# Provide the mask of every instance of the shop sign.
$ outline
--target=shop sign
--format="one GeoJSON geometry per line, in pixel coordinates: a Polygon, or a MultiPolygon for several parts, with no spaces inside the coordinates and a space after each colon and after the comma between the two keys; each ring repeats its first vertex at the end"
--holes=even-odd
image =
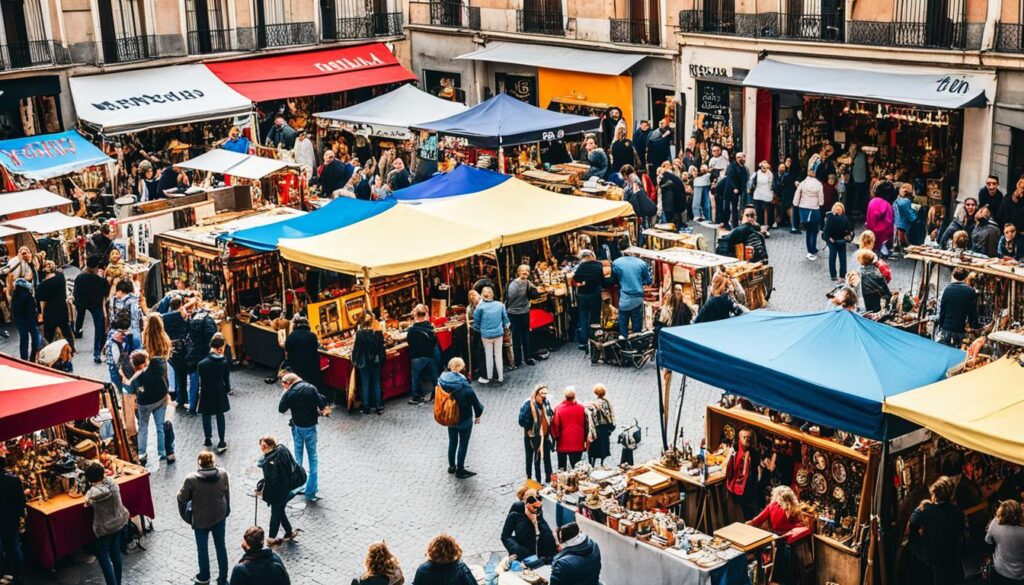
{"type": "Polygon", "coordinates": [[[696,110],[707,115],[712,120],[717,122],[728,123],[730,118],[730,86],[718,83],[702,82],[697,82],[697,97],[696,110]]]}
{"type": "Polygon", "coordinates": [[[46,159],[53,160],[69,156],[73,158],[77,150],[75,143],[69,136],[59,136],[54,138],[32,141],[12,149],[0,148],[0,153],[3,157],[3,165],[15,171],[20,169],[31,159],[46,159]]]}
{"type": "Polygon", "coordinates": [[[329,61],[322,63],[318,62],[313,65],[318,71],[325,73],[333,73],[339,71],[346,71],[386,65],[385,61],[371,51],[365,57],[361,56],[352,58],[342,58],[329,61]]]}
{"type": "Polygon", "coordinates": [[[715,78],[722,79],[730,79],[730,75],[727,67],[709,66],[700,64],[692,63],[689,66],[690,78],[697,79],[715,78]]]}
{"type": "Polygon", "coordinates": [[[156,104],[161,104],[199,99],[204,97],[205,93],[198,89],[174,91],[163,94],[142,94],[112,101],[106,101],[97,103],[93,101],[92,106],[98,110],[103,111],[111,111],[128,109],[156,104]]]}
{"type": "Polygon", "coordinates": [[[523,102],[536,106],[537,104],[537,81],[536,77],[530,76],[523,76],[499,73],[496,76],[496,82],[498,93],[505,93],[523,102]]]}

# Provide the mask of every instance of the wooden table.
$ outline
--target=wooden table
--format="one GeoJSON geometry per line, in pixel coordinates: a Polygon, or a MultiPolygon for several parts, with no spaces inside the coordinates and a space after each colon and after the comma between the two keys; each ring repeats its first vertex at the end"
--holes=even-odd
{"type": "Polygon", "coordinates": [[[699,476],[691,476],[683,471],[666,467],[654,462],[645,465],[656,470],[678,481],[686,491],[697,493],[696,504],[692,508],[687,504],[687,521],[692,520],[693,527],[707,534],[711,534],[714,529],[723,525],[727,517],[726,512],[725,471],[718,471],[709,475],[706,481],[702,480],[699,476]]]}
{"type": "MultiPolygon", "coordinates": [[[[87,500],[83,497],[74,498],[66,494],[60,494],[44,501],[35,501],[27,503],[26,536],[26,552],[42,567],[52,570],[59,559],[95,540],[93,529],[93,509],[84,505],[87,500]]],[[[142,515],[151,518],[156,517],[150,487],[149,472],[138,466],[130,466],[137,475],[122,475],[114,480],[119,487],[122,502],[132,516],[142,515]]]]}

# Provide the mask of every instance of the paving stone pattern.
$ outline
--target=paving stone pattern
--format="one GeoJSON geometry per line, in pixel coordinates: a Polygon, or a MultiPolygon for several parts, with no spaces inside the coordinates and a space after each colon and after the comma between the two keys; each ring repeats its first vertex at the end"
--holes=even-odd
{"type": "MultiPolygon", "coordinates": [[[[592,364],[570,343],[534,367],[524,367],[507,374],[504,387],[476,385],[485,409],[480,426],[474,427],[466,466],[480,474],[468,480],[457,480],[446,472],[447,432],[433,421],[430,406],[408,406],[404,399],[390,401],[383,416],[350,415],[339,411],[319,424],[319,475],[321,500],[309,505],[299,496],[287,510],[293,525],[304,530],[299,539],[278,549],[296,584],[345,585],[360,573],[366,545],[384,538],[400,559],[409,583],[429,539],[442,530],[455,535],[469,559],[502,549],[499,537],[504,516],[525,476],[521,429],[517,424],[518,409],[536,383],[543,382],[555,390],[572,384],[582,399],[590,399],[593,384],[605,383],[621,427],[637,419],[646,432],[637,456],[638,462],[657,454],[660,445],[655,369],[652,363],[639,370],[592,364]]],[[[126,555],[124,583],[134,585],[187,585],[198,570],[191,528],[179,519],[174,499],[186,475],[195,469],[195,458],[203,443],[200,419],[173,414],[179,463],[170,467],[156,462],[154,452],[149,463],[156,511],[155,530],[145,543],[147,550],[126,555]]],[[[262,474],[254,464],[260,455],[256,439],[267,432],[292,445],[287,416],[276,412],[281,388],[262,382],[269,371],[243,367],[231,375],[235,390],[227,420],[228,450],[218,460],[230,473],[232,484],[232,511],[226,532],[231,567],[241,555],[240,542],[243,531],[254,522],[253,487],[262,474]]],[[[767,243],[775,270],[775,290],[769,308],[782,311],[807,311],[827,308],[824,293],[831,289],[824,254],[815,262],[806,261],[802,238],[778,230],[767,243]]],[[[93,556],[81,553],[63,561],[55,573],[32,573],[29,583],[103,583],[93,556]]],[[[718,401],[720,391],[692,381],[688,386],[683,423],[686,438],[697,439],[703,435],[704,406],[718,401]]],[[[91,325],[87,319],[85,338],[77,343],[85,351],[74,359],[77,373],[105,380],[106,368],[91,362],[91,325]]],[[[911,264],[894,261],[894,289],[904,285],[910,279],[911,264]]],[[[266,527],[270,510],[261,503],[256,507],[257,522],[266,527]]],[[[17,334],[0,344],[1,351],[17,354],[17,334]]],[[[617,459],[620,448],[613,444],[613,458],[617,459]]]]}

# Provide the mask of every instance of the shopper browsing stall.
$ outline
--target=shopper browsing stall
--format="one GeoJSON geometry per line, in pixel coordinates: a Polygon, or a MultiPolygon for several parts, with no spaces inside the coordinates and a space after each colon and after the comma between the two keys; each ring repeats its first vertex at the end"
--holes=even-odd
{"type": "Polygon", "coordinates": [[[210,567],[209,548],[209,541],[212,535],[218,568],[218,584],[225,584],[228,576],[228,564],[225,535],[226,520],[230,512],[230,477],[226,470],[216,465],[216,457],[212,452],[205,450],[200,452],[197,459],[198,469],[187,476],[177,496],[179,514],[185,522],[191,526],[196,542],[199,571],[194,580],[197,583],[209,583],[212,576],[210,567]]]}
{"type": "Polygon", "coordinates": [[[1019,233],[1015,225],[1010,222],[1003,227],[1003,234],[1001,237],[997,248],[998,256],[1002,258],[1011,258],[1019,262],[1024,260],[1024,234],[1019,233]]]}
{"type": "Polygon", "coordinates": [[[971,248],[973,252],[992,258],[997,256],[999,240],[1001,236],[1001,229],[991,219],[991,213],[990,209],[986,207],[981,207],[975,215],[976,225],[971,237],[971,248]]]}
{"type": "Polygon", "coordinates": [[[995,517],[989,524],[985,537],[986,543],[995,547],[992,560],[994,575],[992,581],[999,583],[1013,584],[1024,581],[1024,526],[1022,526],[1022,512],[1020,502],[1012,499],[1001,502],[996,510],[995,517]]]}
{"type": "Polygon", "coordinates": [[[605,179],[609,171],[609,163],[608,158],[604,150],[598,147],[596,139],[592,136],[588,136],[584,141],[584,147],[587,154],[587,161],[590,167],[584,177],[586,179],[593,177],[600,179],[605,179]]]}
{"type": "Polygon", "coordinates": [[[855,253],[855,259],[860,268],[861,297],[863,298],[865,309],[869,312],[876,312],[881,311],[883,302],[888,306],[891,293],[884,277],[879,270],[875,263],[877,258],[871,250],[861,249],[855,253]]]}
{"type": "Polygon", "coordinates": [[[930,574],[933,585],[953,584],[961,581],[963,577],[963,569],[961,563],[964,527],[964,513],[952,502],[955,485],[949,477],[941,476],[929,488],[930,498],[921,502],[912,513],[909,523],[910,550],[919,563],[924,574],[930,574]]]}
{"type": "Polygon", "coordinates": [[[725,463],[726,473],[726,488],[735,504],[739,507],[745,520],[751,520],[756,517],[761,506],[761,499],[759,491],[760,479],[761,459],[752,430],[746,428],[740,430],[738,434],[737,448],[731,451],[725,463]]]}
{"type": "Polygon", "coordinates": [[[526,489],[519,500],[512,505],[505,520],[501,535],[502,542],[509,555],[515,555],[518,560],[523,561],[535,557],[542,563],[548,564],[555,555],[556,551],[555,538],[543,514],[543,506],[541,498],[536,489],[526,489]]]}
{"type": "MultiPolygon", "coordinates": [[[[368,414],[375,409],[378,415],[383,413],[383,402],[381,386],[381,371],[386,359],[386,352],[383,332],[372,311],[365,311],[358,324],[351,355],[352,364],[358,374],[361,391],[362,413],[368,414]]],[[[423,401],[418,396],[418,378],[414,367],[413,383],[414,397],[411,402],[418,404],[423,401]]]]}
{"type": "Polygon", "coordinates": [[[578,525],[573,521],[558,528],[558,541],[560,545],[560,552],[553,558],[550,585],[599,585],[601,569],[601,554],[599,546],[585,534],[581,532],[578,525]]]}
{"type": "Polygon", "coordinates": [[[518,420],[519,425],[524,429],[524,445],[527,479],[533,479],[539,483],[543,484],[550,480],[552,472],[551,452],[554,448],[551,438],[550,428],[554,413],[548,398],[548,387],[543,384],[538,384],[531,395],[523,404],[520,409],[518,420]],[[541,460],[544,464],[544,474],[541,473],[541,460]]]}
{"type": "Polygon", "coordinates": [[[955,233],[959,231],[965,231],[970,235],[976,226],[975,217],[978,208],[977,204],[977,200],[972,197],[967,197],[953,214],[953,219],[937,241],[940,248],[948,248],[955,233]]]}
{"type": "Polygon", "coordinates": [[[793,206],[798,212],[800,224],[805,232],[805,241],[808,260],[817,260],[817,239],[820,209],[824,202],[824,195],[822,183],[816,178],[814,169],[809,169],[804,180],[797,185],[793,200],[793,206]]]}
{"type": "Polygon", "coordinates": [[[592,250],[584,249],[579,252],[580,261],[572,275],[572,280],[576,287],[577,295],[577,319],[578,323],[577,340],[578,348],[586,350],[586,344],[590,337],[591,325],[599,321],[602,305],[602,292],[608,280],[604,275],[604,267],[596,258],[592,250]]]}
{"type": "Polygon", "coordinates": [[[319,341],[315,333],[311,331],[308,319],[302,315],[296,315],[293,319],[293,331],[287,336],[284,347],[286,358],[286,367],[305,381],[319,387],[322,382],[322,374],[320,368],[319,341]]]}
{"type": "Polygon", "coordinates": [[[0,456],[0,544],[2,548],[4,563],[0,566],[4,575],[9,575],[13,577],[12,585],[18,585],[22,582],[25,566],[24,555],[21,544],[20,523],[26,507],[25,492],[24,486],[19,478],[8,470],[8,459],[4,456],[0,456]]]}
{"type": "Polygon", "coordinates": [[[504,380],[503,357],[503,346],[504,332],[511,324],[504,304],[494,299],[494,290],[488,286],[483,288],[482,300],[475,310],[473,317],[473,327],[480,332],[484,350],[486,373],[477,381],[482,384],[486,384],[492,380],[496,380],[500,385],[504,380]]]}
{"type": "MultiPolygon", "coordinates": [[[[620,337],[625,338],[630,334],[630,326],[633,333],[641,333],[644,329],[644,286],[652,284],[652,279],[648,264],[643,260],[634,256],[622,255],[612,262],[612,272],[614,280],[619,286],[619,314],[618,321],[620,337]]],[[[631,246],[628,238],[621,238],[618,243],[619,252],[623,252],[631,246]]]]}
{"type": "Polygon", "coordinates": [[[512,341],[512,349],[515,366],[528,365],[535,365],[530,346],[530,310],[532,300],[538,298],[540,294],[536,286],[529,280],[530,274],[529,265],[519,265],[516,272],[517,276],[508,286],[506,297],[506,306],[511,327],[512,341]]]}
{"type": "Polygon", "coordinates": [[[1011,223],[1015,225],[1019,233],[1024,233],[1024,175],[1017,182],[1014,190],[1008,197],[1004,197],[995,216],[996,222],[1001,225],[1011,223]]]}
{"type": "Polygon", "coordinates": [[[968,269],[961,267],[957,267],[952,270],[952,281],[942,292],[939,302],[938,312],[935,323],[935,340],[952,347],[960,347],[963,343],[967,331],[965,325],[977,329],[980,325],[978,317],[977,292],[966,281],[969,276],[968,269]]]}
{"type": "Polygon", "coordinates": [[[733,294],[733,283],[726,273],[719,272],[714,275],[710,290],[711,297],[702,305],[693,323],[702,323],[716,321],[739,315],[747,311],[746,308],[736,303],[733,294]]]}

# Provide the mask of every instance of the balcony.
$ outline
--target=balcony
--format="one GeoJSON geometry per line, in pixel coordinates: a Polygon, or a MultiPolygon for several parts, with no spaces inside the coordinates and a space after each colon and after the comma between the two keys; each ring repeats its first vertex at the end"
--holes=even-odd
{"type": "Polygon", "coordinates": [[[1005,53],[1024,53],[1024,25],[1015,23],[1001,23],[997,23],[996,38],[994,49],[995,51],[1005,53]]]}
{"type": "Polygon", "coordinates": [[[531,10],[517,10],[517,31],[521,33],[537,34],[559,36],[565,36],[562,14],[554,14],[543,11],[531,10]]]}
{"type": "Polygon", "coordinates": [[[32,41],[0,45],[0,70],[9,70],[52,65],[67,65],[72,62],[67,48],[52,41],[45,41],[32,41]]]}
{"type": "Polygon", "coordinates": [[[660,27],[657,22],[644,19],[610,19],[610,42],[617,43],[638,45],[661,46],[660,33],[660,27]]]}
{"type": "Polygon", "coordinates": [[[240,51],[252,50],[256,47],[252,44],[244,45],[239,42],[240,36],[239,31],[235,29],[219,29],[204,31],[189,31],[187,37],[189,54],[193,55],[240,51]]]}
{"type": "Polygon", "coordinates": [[[269,24],[262,27],[247,27],[237,29],[237,37],[238,45],[247,49],[261,49],[316,44],[317,38],[315,22],[299,22],[284,24],[269,24]]]}
{"type": "Polygon", "coordinates": [[[387,13],[369,13],[363,16],[342,18],[336,19],[335,38],[329,38],[328,31],[324,31],[324,40],[337,40],[364,39],[381,37],[400,36],[403,32],[403,14],[399,12],[389,12],[387,13]]]}
{"type": "Polygon", "coordinates": [[[101,52],[104,63],[125,63],[149,59],[157,57],[157,45],[155,36],[149,35],[142,35],[138,36],[121,37],[100,41],[101,52]]]}
{"type": "Polygon", "coordinates": [[[480,8],[466,5],[462,0],[435,0],[427,2],[410,2],[410,17],[414,24],[428,24],[433,26],[472,30],[481,31],[480,8]]]}

